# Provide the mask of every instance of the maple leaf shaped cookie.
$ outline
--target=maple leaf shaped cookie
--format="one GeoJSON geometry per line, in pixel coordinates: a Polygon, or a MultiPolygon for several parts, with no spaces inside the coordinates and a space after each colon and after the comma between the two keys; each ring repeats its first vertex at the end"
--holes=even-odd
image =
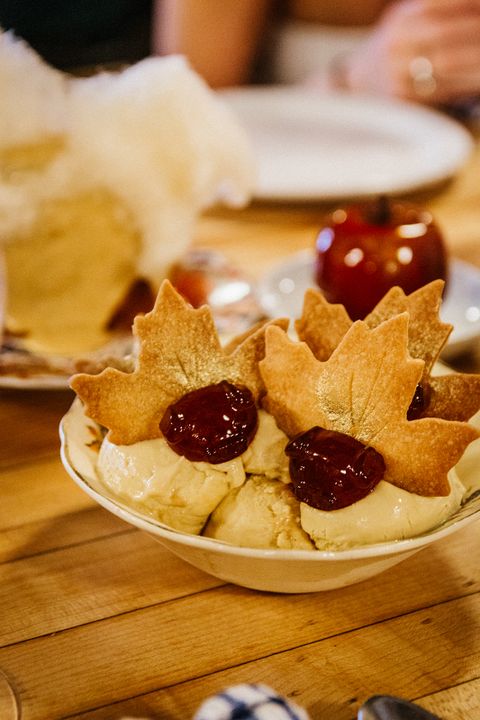
{"type": "MultiPolygon", "coordinates": [[[[439,417],[449,420],[465,421],[471,418],[480,407],[480,375],[459,373],[437,376],[431,374],[434,365],[452,330],[452,326],[440,320],[439,313],[444,285],[444,280],[435,280],[407,296],[399,286],[391,288],[364,321],[370,327],[375,327],[385,320],[406,311],[409,315],[408,348],[412,357],[422,359],[425,363],[420,383],[429,402],[421,413],[422,417],[439,417]]],[[[353,323],[343,305],[329,303],[320,291],[309,288],[305,294],[302,316],[295,321],[295,327],[299,338],[307,343],[318,360],[327,360],[353,323]]]]}
{"type": "Polygon", "coordinates": [[[402,313],[371,329],[362,321],[354,322],[326,362],[317,360],[306,343],[293,341],[279,328],[271,327],[266,330],[266,355],[259,365],[267,392],[263,400],[265,407],[274,417],[279,427],[291,438],[316,426],[350,435],[380,452],[386,464],[385,480],[405,490],[425,496],[446,495],[450,490],[447,474],[460,458],[468,444],[478,437],[477,431],[465,423],[435,418],[426,418],[410,421],[406,417],[411,398],[423,372],[424,361],[412,359],[408,352],[408,314],[402,313]]]}
{"type": "MultiPolygon", "coordinates": [[[[257,364],[264,354],[265,326],[252,333],[231,350],[222,348],[209,306],[193,309],[179,294],[167,280],[162,283],[153,311],[135,318],[133,331],[140,345],[135,371],[128,373],[109,367],[98,375],[76,374],[69,383],[85,404],[86,414],[109,430],[108,437],[112,443],[128,445],[143,440],[161,437],[159,423],[167,407],[191,391],[226,380],[247,387],[257,400],[264,388],[257,364]]],[[[276,320],[276,324],[286,328],[288,320],[276,320]]]]}

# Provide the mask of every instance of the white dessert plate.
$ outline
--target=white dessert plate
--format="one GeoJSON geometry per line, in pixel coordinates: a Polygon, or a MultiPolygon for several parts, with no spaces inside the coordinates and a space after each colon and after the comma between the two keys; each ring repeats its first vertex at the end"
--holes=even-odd
{"type": "Polygon", "coordinates": [[[471,444],[457,467],[458,476],[472,493],[469,498],[457,512],[436,529],[410,539],[366,546],[341,551],[253,549],[239,547],[206,537],[188,534],[173,529],[121,502],[100,482],[95,470],[98,453],[97,444],[91,439],[101,436],[101,430],[97,424],[85,416],[82,405],[77,398],[60,424],[61,456],[65,469],[78,486],[100,505],[126,522],[146,532],[179,557],[203,571],[223,580],[253,589],[283,593],[301,593],[322,591],[347,586],[370,578],[397,564],[427,546],[459,530],[480,517],[480,492],[472,490],[479,485],[480,439],[471,444]]]}
{"type": "MultiPolygon", "coordinates": [[[[441,315],[443,321],[451,323],[454,327],[444,352],[444,356],[461,352],[468,349],[469,345],[480,336],[480,270],[462,261],[452,260],[450,264],[450,275],[445,298],[442,304],[441,315]]],[[[259,282],[257,288],[259,301],[267,314],[274,317],[284,317],[297,318],[301,314],[305,290],[309,287],[316,287],[314,279],[314,256],[312,251],[302,251],[273,266],[259,282]]]]}
{"type": "Polygon", "coordinates": [[[234,111],[250,138],[257,161],[257,183],[254,195],[259,200],[329,200],[350,197],[364,197],[380,193],[395,194],[409,192],[435,184],[454,175],[465,162],[473,148],[472,138],[462,125],[442,113],[411,103],[341,93],[321,94],[310,89],[287,86],[261,87],[222,90],[221,96],[234,111]]]}
{"type": "Polygon", "coordinates": [[[60,356],[25,350],[14,345],[0,348],[0,389],[11,390],[65,390],[69,388],[69,378],[81,369],[87,372],[98,372],[111,363],[117,363],[126,356],[132,353],[132,339],[130,335],[123,335],[111,340],[108,344],[97,350],[77,358],[60,356]]]}

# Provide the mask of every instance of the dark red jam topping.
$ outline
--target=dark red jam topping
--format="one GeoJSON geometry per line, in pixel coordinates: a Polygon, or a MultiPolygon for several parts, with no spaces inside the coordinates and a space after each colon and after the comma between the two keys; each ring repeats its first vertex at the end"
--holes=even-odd
{"type": "Polygon", "coordinates": [[[407,420],[414,420],[421,417],[429,404],[429,395],[428,388],[424,388],[421,384],[417,384],[415,392],[407,413],[407,420]]]}
{"type": "Polygon", "coordinates": [[[383,477],[385,470],[385,465],[382,455],[375,450],[348,435],[316,426],[304,433],[299,435],[289,442],[285,451],[290,460],[289,467],[294,493],[298,500],[320,510],[335,510],[351,505],[369,494],[383,477]]]}
{"type": "Polygon", "coordinates": [[[258,424],[258,413],[252,393],[245,387],[236,386],[226,380],[217,384],[205,387],[188,393],[175,403],[168,407],[160,423],[160,429],[169,445],[175,452],[191,461],[204,461],[213,464],[219,464],[236,458],[245,451],[255,435],[258,424]]]}

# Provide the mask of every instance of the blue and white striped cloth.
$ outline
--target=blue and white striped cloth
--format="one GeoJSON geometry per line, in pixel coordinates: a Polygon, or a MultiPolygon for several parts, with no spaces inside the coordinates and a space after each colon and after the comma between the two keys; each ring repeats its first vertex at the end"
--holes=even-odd
{"type": "MultiPolygon", "coordinates": [[[[310,720],[308,713],[303,709],[263,684],[241,684],[229,687],[204,701],[195,714],[192,720],[310,720]]],[[[419,720],[441,720],[438,716],[433,714],[413,703],[391,696],[381,695],[372,697],[359,709],[358,720],[399,720],[409,718],[419,720]]],[[[135,718],[125,718],[121,720],[135,720],[135,718]]]]}
{"type": "Polygon", "coordinates": [[[268,686],[261,684],[240,684],[235,686],[229,687],[204,701],[195,714],[193,720],[310,720],[309,716],[304,709],[289,701],[284,697],[279,695],[268,686]]]}

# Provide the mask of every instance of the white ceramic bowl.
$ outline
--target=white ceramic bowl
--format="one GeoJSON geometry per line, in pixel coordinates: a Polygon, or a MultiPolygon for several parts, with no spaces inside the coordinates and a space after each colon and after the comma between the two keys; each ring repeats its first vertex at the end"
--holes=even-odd
{"type": "MultiPolygon", "coordinates": [[[[223,580],[258,590],[286,593],[300,593],[322,591],[345,586],[365,580],[404,560],[425,547],[453,533],[480,517],[480,491],[473,494],[460,510],[446,522],[434,530],[412,539],[378,544],[340,551],[276,550],[242,548],[209,538],[184,533],[171,528],[121,502],[98,479],[95,470],[100,432],[98,425],[84,415],[80,401],[76,400],[62,421],[60,427],[62,461],[66,470],[79,487],[106,509],[130,524],[145,531],[178,556],[198,568],[223,580]]],[[[462,480],[468,482],[468,476],[480,473],[480,440],[471,445],[458,468],[462,480]]]]}

